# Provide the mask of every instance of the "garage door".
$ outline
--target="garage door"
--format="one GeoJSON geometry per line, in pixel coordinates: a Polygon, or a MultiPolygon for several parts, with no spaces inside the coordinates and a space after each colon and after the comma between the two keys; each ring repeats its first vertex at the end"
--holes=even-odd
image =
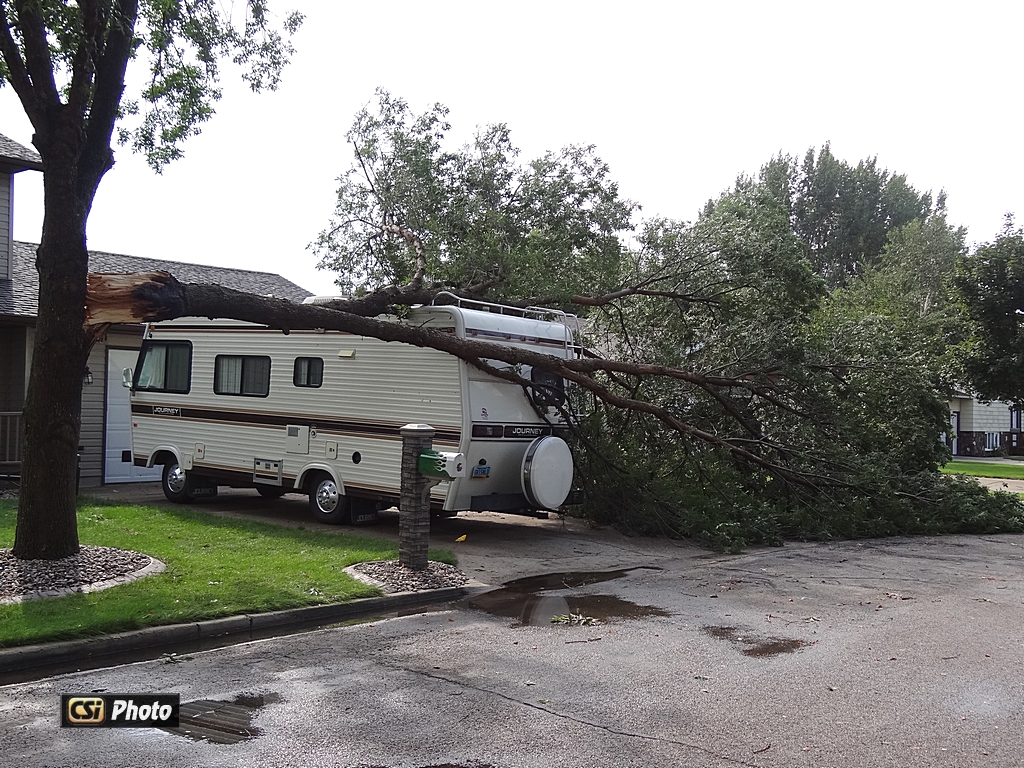
{"type": "Polygon", "coordinates": [[[123,462],[123,453],[131,450],[131,411],[130,390],[121,385],[122,370],[127,367],[135,368],[139,350],[108,349],[106,369],[106,416],[104,478],[104,483],[141,482],[159,480],[162,468],[158,466],[151,469],[135,467],[132,462],[123,462]]]}

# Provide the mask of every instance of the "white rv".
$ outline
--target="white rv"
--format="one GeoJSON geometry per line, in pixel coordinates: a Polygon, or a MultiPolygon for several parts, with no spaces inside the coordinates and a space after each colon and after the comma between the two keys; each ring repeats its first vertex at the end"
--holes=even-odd
{"type": "MultiPolygon", "coordinates": [[[[148,326],[135,372],[124,371],[131,388],[132,458],[137,466],[163,465],[163,491],[169,499],[184,503],[202,494],[215,494],[217,486],[254,487],[266,498],[297,491],[308,495],[312,514],[321,522],[345,522],[373,517],[377,508],[397,503],[400,494],[401,426],[421,422],[435,427],[434,449],[461,452],[468,461],[466,475],[432,489],[431,503],[435,512],[453,514],[461,510],[526,511],[557,509],[571,493],[573,458],[560,433],[566,426],[558,408],[565,402],[564,380],[542,370],[520,369],[521,375],[535,382],[530,391],[487,374],[444,352],[333,331],[280,331],[238,321],[185,318],[148,326]]],[[[439,329],[463,338],[514,346],[568,359],[577,353],[565,314],[461,300],[453,305],[416,307],[400,322],[439,329]]]]}

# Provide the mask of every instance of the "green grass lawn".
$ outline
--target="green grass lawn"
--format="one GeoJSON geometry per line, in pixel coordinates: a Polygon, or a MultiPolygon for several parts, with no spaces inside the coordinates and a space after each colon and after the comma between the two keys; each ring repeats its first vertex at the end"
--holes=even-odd
{"type": "MultiPolygon", "coordinates": [[[[341,570],[357,562],[397,558],[397,545],[375,538],[292,529],[259,522],[214,516],[181,507],[170,509],[134,505],[120,506],[83,502],[78,509],[79,542],[143,552],[167,564],[165,572],[103,591],[0,606],[0,647],[84,636],[247,613],[340,602],[379,594],[379,590],[352,579],[341,570]]],[[[13,546],[17,502],[0,500],[0,549],[13,546]]],[[[455,564],[452,552],[431,550],[430,558],[455,564]]]]}
{"type": "Polygon", "coordinates": [[[1024,466],[1017,466],[1009,464],[955,461],[946,464],[941,470],[944,473],[1004,479],[1024,480],[1024,466]]]}

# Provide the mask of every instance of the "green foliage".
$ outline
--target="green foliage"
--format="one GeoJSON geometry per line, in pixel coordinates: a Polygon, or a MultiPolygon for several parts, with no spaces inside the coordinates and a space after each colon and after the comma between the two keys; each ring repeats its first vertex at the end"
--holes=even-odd
{"type": "MultiPolygon", "coordinates": [[[[0,2],[0,6],[10,28],[11,40],[23,60],[30,61],[26,46],[31,50],[38,18],[48,40],[52,79],[71,112],[80,111],[83,124],[89,124],[92,100],[113,97],[120,103],[119,141],[145,155],[151,167],[158,171],[182,154],[181,142],[200,131],[202,125],[214,114],[214,104],[222,95],[218,85],[222,60],[228,59],[242,70],[242,77],[254,91],[277,89],[282,70],[294,51],[289,40],[304,20],[301,13],[291,12],[277,25],[266,0],[247,0],[236,9],[213,0],[141,0],[134,15],[130,12],[131,4],[115,2],[83,4],[52,0],[37,0],[31,3],[0,2]],[[107,41],[114,31],[130,35],[131,58],[147,60],[149,80],[137,96],[122,98],[124,75],[115,61],[105,59],[107,41]]],[[[0,63],[0,85],[9,84],[12,74],[6,55],[0,63]]]]}
{"type": "Polygon", "coordinates": [[[832,293],[832,304],[848,317],[876,317],[881,331],[893,340],[889,352],[902,358],[913,356],[947,394],[963,382],[963,359],[970,324],[953,286],[957,261],[966,254],[965,229],[953,227],[947,223],[943,212],[937,212],[924,221],[916,220],[892,232],[878,265],[851,279],[845,287],[832,293]]]}
{"type": "MultiPolygon", "coordinates": [[[[214,103],[220,99],[219,76],[221,60],[230,58],[233,64],[244,68],[242,75],[253,91],[276,90],[282,70],[294,51],[292,45],[273,24],[266,0],[247,0],[242,9],[243,18],[235,19],[223,5],[212,0],[201,0],[185,3],[180,0],[142,0],[136,31],[136,55],[144,49],[149,58],[150,80],[139,96],[145,107],[140,109],[139,100],[127,100],[121,103],[124,116],[142,114],[135,126],[121,128],[118,141],[145,155],[152,169],[159,171],[168,163],[181,157],[181,141],[200,132],[201,125],[214,115],[214,103]]],[[[303,22],[302,13],[292,12],[283,19],[282,27],[289,38],[303,22]]]]}
{"type": "MultiPolygon", "coordinates": [[[[809,149],[801,163],[791,156],[776,156],[761,170],[760,181],[789,211],[794,232],[804,245],[806,255],[815,273],[824,278],[830,287],[842,286],[854,275],[878,264],[890,232],[915,220],[926,218],[932,210],[932,196],[918,192],[907,183],[906,177],[878,168],[876,157],[863,160],[854,166],[835,158],[828,143],[818,152],[809,149]]],[[[940,209],[944,199],[940,196],[940,209]]]]}
{"type": "Polygon", "coordinates": [[[579,470],[589,492],[583,514],[631,532],[692,537],[718,548],[735,549],[754,543],[778,543],[787,538],[817,538],[968,531],[1020,530],[1022,509],[1018,498],[998,496],[941,478],[935,470],[949,458],[938,437],[950,427],[945,393],[956,373],[954,350],[964,337],[964,320],[950,286],[950,269],[964,251],[964,231],[948,226],[941,203],[936,213],[892,230],[874,262],[849,277],[845,288],[826,293],[777,188],[792,181],[783,173],[759,182],[741,181],[734,191],[710,204],[694,225],[655,220],[644,227],[631,281],[655,274],[672,274],[680,291],[711,298],[706,301],[637,296],[616,311],[592,315],[590,331],[618,359],[664,363],[709,376],[739,377],[751,386],[722,389],[674,379],[620,376],[608,379],[611,388],[678,413],[694,431],[683,435],[649,415],[598,407],[581,426],[590,449],[579,470]],[[791,481],[740,458],[732,446],[745,447],[803,481],[791,481]],[[709,445],[706,434],[729,445],[709,445]]]}
{"type": "MultiPolygon", "coordinates": [[[[821,540],[902,535],[970,534],[1024,532],[1024,506],[1017,495],[989,491],[974,481],[934,472],[895,472],[884,454],[866,455],[845,465],[847,486],[822,486],[816,491],[792,486],[761,471],[751,470],[724,451],[712,449],[696,450],[671,440],[656,425],[640,445],[627,438],[639,434],[639,430],[616,431],[610,420],[596,430],[593,420],[586,427],[595,449],[587,452],[578,471],[586,479],[587,501],[579,513],[596,523],[610,525],[630,534],[689,538],[715,549],[736,552],[753,545],[779,545],[785,540],[821,540]]],[[[823,451],[822,462],[836,451],[823,451]]]]}
{"type": "Polygon", "coordinates": [[[619,234],[629,229],[635,204],[619,198],[617,185],[610,180],[608,167],[595,155],[593,147],[569,147],[522,164],[507,126],[499,123],[479,130],[471,144],[454,150],[446,147],[448,109],[439,104],[416,116],[405,101],[378,89],[378,104],[360,111],[346,137],[353,147],[355,162],[339,179],[336,209],[329,226],[314,243],[323,267],[339,272],[338,286],[353,294],[410,281],[415,268],[414,247],[408,239],[388,228],[398,227],[420,239],[425,252],[429,281],[463,291],[473,286],[498,298],[601,293],[617,286],[623,250],[619,234]]]}
{"type": "Polygon", "coordinates": [[[1015,227],[1012,218],[1008,217],[1003,230],[994,242],[979,247],[974,254],[960,259],[956,283],[962,297],[966,312],[974,323],[971,349],[965,362],[968,378],[982,397],[1024,405],[1024,230],[1015,227]]]}

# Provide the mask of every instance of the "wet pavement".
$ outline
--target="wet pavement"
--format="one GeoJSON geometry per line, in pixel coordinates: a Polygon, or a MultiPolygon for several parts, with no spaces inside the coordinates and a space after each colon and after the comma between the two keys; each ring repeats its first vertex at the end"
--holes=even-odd
{"type": "MultiPolygon", "coordinates": [[[[953,537],[790,545],[732,556],[713,554],[679,543],[627,538],[574,523],[486,515],[437,521],[431,543],[456,550],[462,567],[481,581],[504,586],[489,602],[462,605],[197,653],[185,659],[126,665],[0,688],[0,766],[46,765],[117,766],[343,766],[347,768],[650,766],[1020,766],[1024,755],[1024,536],[953,537]],[[97,690],[175,693],[204,712],[231,704],[220,720],[242,738],[231,744],[152,729],[60,729],[58,694],[97,690]]],[[[224,496],[218,513],[274,517],[315,528],[298,510],[261,508],[224,496]]],[[[387,522],[359,532],[392,536],[387,522]]]]}

